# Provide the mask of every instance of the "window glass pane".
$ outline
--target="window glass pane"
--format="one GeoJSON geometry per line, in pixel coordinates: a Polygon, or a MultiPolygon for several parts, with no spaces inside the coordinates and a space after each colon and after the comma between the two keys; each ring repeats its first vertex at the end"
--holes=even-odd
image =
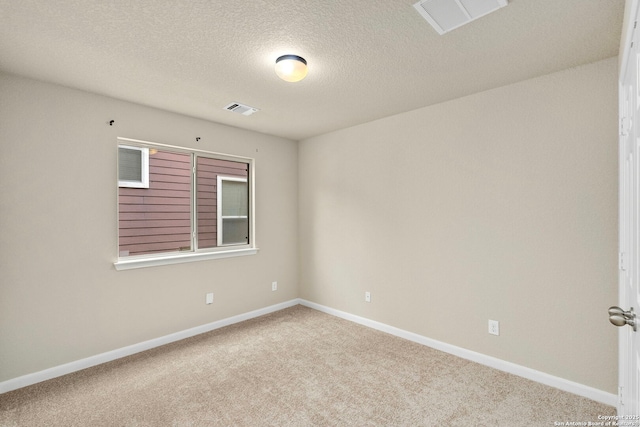
{"type": "Polygon", "coordinates": [[[237,181],[223,180],[222,183],[222,213],[223,217],[230,216],[247,216],[248,208],[248,186],[246,182],[237,181]]]}
{"type": "Polygon", "coordinates": [[[223,218],[223,235],[222,240],[223,244],[248,244],[248,218],[223,218]]]}
{"type": "Polygon", "coordinates": [[[119,210],[119,251],[120,257],[136,255],[191,250],[191,155],[180,153],[149,149],[149,188],[119,188],[118,198],[119,210]]]}
{"type": "MultiPolygon", "coordinates": [[[[222,218],[218,218],[217,206],[219,201],[224,206],[222,198],[224,193],[217,188],[219,176],[247,179],[249,165],[246,163],[200,156],[196,157],[196,174],[197,190],[196,194],[197,214],[197,223],[198,249],[212,248],[218,246],[218,237],[223,243],[222,231],[217,228],[223,228],[222,218]]],[[[244,187],[246,203],[244,217],[248,211],[248,187],[246,182],[240,182],[244,187]]],[[[236,203],[236,210],[243,208],[236,203]]],[[[221,180],[225,185],[228,181],[221,180]]],[[[245,231],[243,238],[247,235],[245,231]]]]}
{"type": "Polygon", "coordinates": [[[142,150],[119,147],[118,151],[119,155],[118,161],[119,173],[118,179],[122,181],[135,181],[137,182],[142,181],[142,150]]]}

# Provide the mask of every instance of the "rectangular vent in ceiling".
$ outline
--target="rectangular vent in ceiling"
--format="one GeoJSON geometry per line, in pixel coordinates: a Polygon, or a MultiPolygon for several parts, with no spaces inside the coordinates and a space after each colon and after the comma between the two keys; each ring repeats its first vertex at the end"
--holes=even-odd
{"type": "Polygon", "coordinates": [[[259,111],[259,109],[253,107],[238,103],[233,103],[224,107],[224,109],[247,116],[251,115],[259,111]]]}
{"type": "Polygon", "coordinates": [[[422,0],[414,4],[414,8],[435,28],[437,32],[441,35],[501,8],[508,5],[508,0],[422,0]]]}

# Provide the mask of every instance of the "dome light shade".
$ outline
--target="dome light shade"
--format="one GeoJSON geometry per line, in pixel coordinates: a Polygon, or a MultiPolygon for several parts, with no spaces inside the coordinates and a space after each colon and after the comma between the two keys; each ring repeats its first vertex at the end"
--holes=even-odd
{"type": "Polygon", "coordinates": [[[307,74],[307,63],[305,59],[296,55],[283,55],[276,60],[275,71],[278,76],[283,80],[289,82],[297,82],[305,78],[307,74]]]}

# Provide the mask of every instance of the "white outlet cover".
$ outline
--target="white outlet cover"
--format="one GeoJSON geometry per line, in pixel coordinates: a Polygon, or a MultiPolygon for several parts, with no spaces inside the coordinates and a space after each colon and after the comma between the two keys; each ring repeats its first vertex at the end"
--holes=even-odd
{"type": "Polygon", "coordinates": [[[499,321],[493,320],[489,320],[488,323],[488,330],[489,334],[495,335],[498,336],[500,335],[499,330],[499,321]]]}
{"type": "Polygon", "coordinates": [[[370,292],[365,292],[365,302],[371,302],[371,296],[370,292]]]}
{"type": "Polygon", "coordinates": [[[207,293],[206,296],[206,304],[211,304],[213,303],[214,295],[213,293],[207,293]]]}
{"type": "Polygon", "coordinates": [[[277,281],[273,281],[275,282],[272,282],[272,291],[276,291],[278,287],[278,285],[277,281]]]}

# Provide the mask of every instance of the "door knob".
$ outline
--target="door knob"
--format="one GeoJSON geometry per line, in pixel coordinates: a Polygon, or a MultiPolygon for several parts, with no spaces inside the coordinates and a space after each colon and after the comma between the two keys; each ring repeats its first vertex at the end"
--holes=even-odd
{"type": "Polygon", "coordinates": [[[633,330],[636,331],[637,327],[636,315],[632,307],[629,311],[625,311],[619,307],[613,306],[608,309],[609,319],[612,324],[619,327],[627,325],[632,326],[633,330]]]}

